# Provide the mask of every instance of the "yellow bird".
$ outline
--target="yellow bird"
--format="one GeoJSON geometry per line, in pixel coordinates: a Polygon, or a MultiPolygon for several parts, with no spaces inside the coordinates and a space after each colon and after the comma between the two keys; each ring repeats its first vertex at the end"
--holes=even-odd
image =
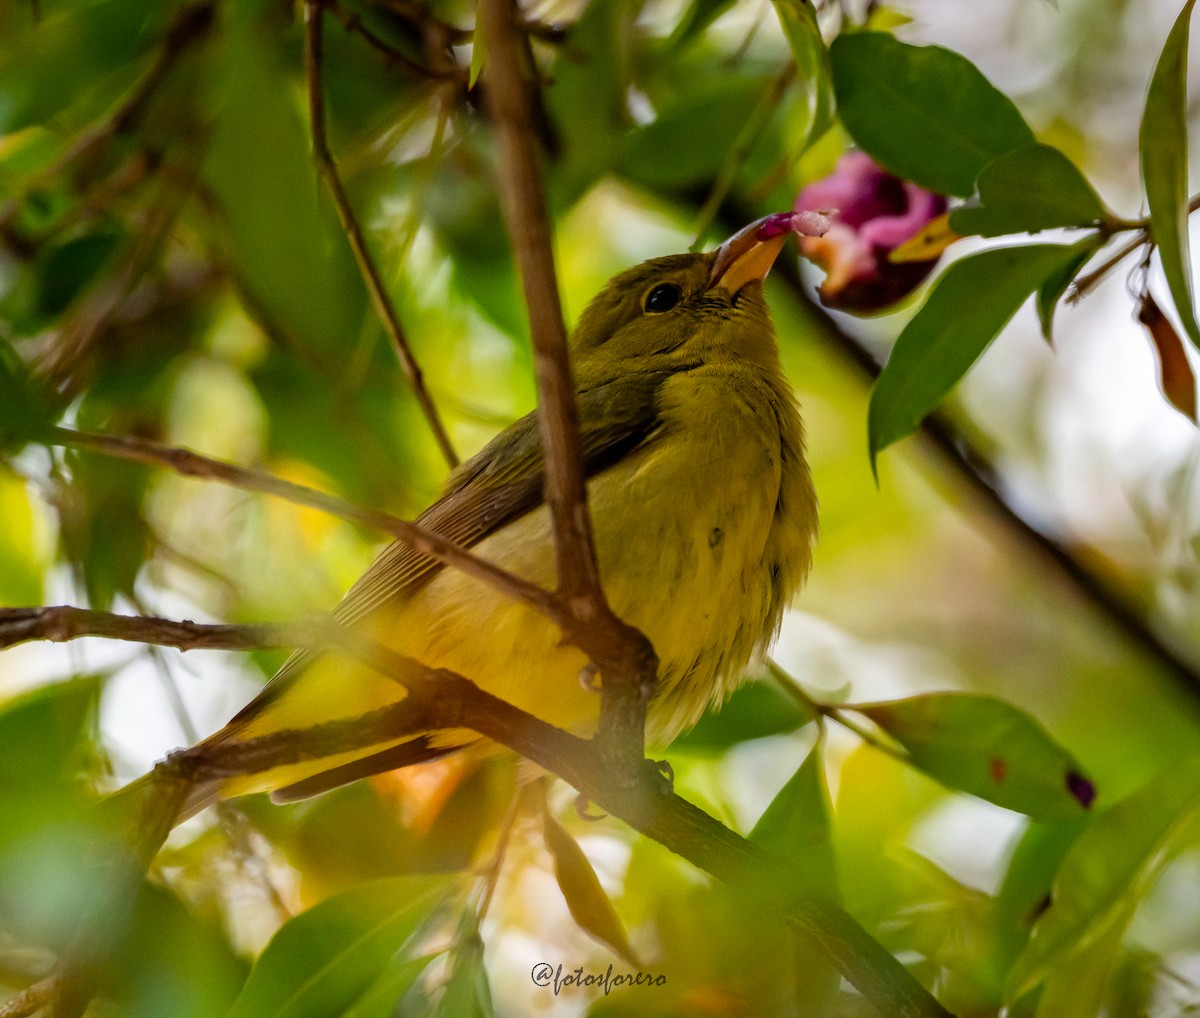
{"type": "MultiPolygon", "coordinates": [[[[727,695],[778,630],[782,613],[809,571],[818,508],[804,453],[803,427],[794,395],[783,373],[762,282],[790,232],[820,229],[781,213],[753,223],[712,252],[655,258],[615,277],[586,308],[570,340],[584,467],[601,581],[615,613],[647,635],[661,660],[657,688],[648,708],[647,741],[664,745],[727,695]]],[[[431,667],[453,670],[531,714],[580,735],[593,733],[600,697],[579,681],[587,659],[541,614],[399,542],[386,548],[335,610],[336,619],[431,667]]],[[[521,577],[551,589],[555,584],[555,555],[549,514],[542,498],[544,466],[535,411],[509,427],[451,475],[440,497],[417,521],[521,577]]],[[[265,734],[360,716],[403,697],[400,686],[341,652],[295,653],[259,696],[202,746],[210,752],[265,734]]],[[[424,735],[197,787],[183,813],[189,815],[216,799],[269,789],[280,801],[304,797],[370,774],[427,759],[480,739],[471,732],[457,731],[424,735]]]]}

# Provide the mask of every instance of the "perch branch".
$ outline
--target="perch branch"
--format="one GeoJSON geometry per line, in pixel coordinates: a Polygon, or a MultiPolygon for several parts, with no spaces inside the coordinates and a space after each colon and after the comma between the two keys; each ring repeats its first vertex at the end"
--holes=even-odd
{"type": "Polygon", "coordinates": [[[38,607],[0,608],[0,649],[35,640],[65,642],[85,637],[97,637],[188,650],[198,649],[247,650],[275,647],[309,646],[312,642],[310,627],[295,625],[259,625],[203,624],[187,620],[177,621],[154,616],[119,614],[64,605],[38,607]]]}

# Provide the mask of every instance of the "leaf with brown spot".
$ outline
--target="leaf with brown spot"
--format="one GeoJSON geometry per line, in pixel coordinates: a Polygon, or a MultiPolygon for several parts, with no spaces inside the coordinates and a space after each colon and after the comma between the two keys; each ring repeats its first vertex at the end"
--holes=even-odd
{"type": "Polygon", "coordinates": [[[910,763],[948,787],[965,791],[1001,806],[1049,823],[1074,818],[1091,806],[1096,791],[1076,761],[1034,719],[1013,706],[997,698],[960,693],[937,693],[878,703],[848,705],[844,707],[868,716],[906,751],[910,763]]]}

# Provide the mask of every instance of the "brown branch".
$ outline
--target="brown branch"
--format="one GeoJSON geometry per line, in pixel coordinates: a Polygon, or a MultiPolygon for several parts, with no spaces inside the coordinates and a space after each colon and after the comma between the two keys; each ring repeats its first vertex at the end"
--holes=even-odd
{"type": "Polygon", "coordinates": [[[326,184],[374,307],[445,460],[453,468],[459,462],[436,407],[426,388],[422,372],[413,355],[406,336],[367,244],[341,180],[327,140],[323,86],[323,17],[321,0],[305,0],[305,70],[310,113],[313,157],[319,174],[326,184]]]}
{"type": "Polygon", "coordinates": [[[55,996],[56,980],[52,977],[44,979],[27,987],[11,999],[0,1005],[0,1018],[26,1018],[47,1007],[55,996]]]}
{"type": "Polygon", "coordinates": [[[506,223],[521,274],[530,320],[539,398],[541,434],[547,465],[546,500],[553,518],[559,562],[559,588],[568,596],[581,599],[580,612],[598,612],[603,599],[596,564],[579,447],[579,422],[567,349],[567,337],[559,296],[539,161],[531,140],[535,134],[527,97],[528,84],[520,72],[520,39],[513,0],[484,0],[479,9],[488,50],[489,111],[500,147],[499,182],[506,223]]]}
{"type": "Polygon", "coordinates": [[[0,1018],[26,1018],[47,1007],[52,1001],[55,995],[57,980],[51,976],[27,987],[11,999],[0,1005],[0,1018]]]}
{"type": "Polygon", "coordinates": [[[308,625],[260,625],[204,624],[186,620],[178,621],[154,616],[118,614],[63,605],[38,607],[0,608],[0,649],[35,640],[65,642],[89,636],[190,650],[196,649],[247,650],[277,647],[303,647],[313,645],[312,627],[308,625]]]}
{"type": "MultiPolygon", "coordinates": [[[[611,767],[603,746],[567,733],[486,692],[456,673],[433,669],[336,624],[319,622],[309,625],[303,641],[309,646],[338,646],[408,690],[400,702],[357,717],[280,731],[216,747],[204,744],[175,753],[156,768],[149,785],[139,786],[143,797],[130,802],[119,796],[112,803],[127,802],[138,809],[131,858],[121,864],[120,877],[131,891],[170,830],[191,790],[205,783],[369,748],[416,733],[466,727],[511,749],[565,779],[590,801],[704,870],[747,891],[759,907],[782,916],[789,925],[814,943],[861,992],[885,1013],[931,1018],[946,1014],[893,957],[840,908],[796,889],[785,861],[773,859],[673,792],[654,765],[643,761],[631,776],[611,767]]],[[[259,647],[242,636],[273,638],[283,627],[196,627],[193,623],[151,618],[114,617],[107,613],[49,609],[24,613],[42,619],[63,618],[72,633],[82,627],[95,634],[134,638],[134,632],[175,645],[259,647]],[[215,643],[202,642],[207,634],[219,637],[215,643]]],[[[82,935],[66,954],[56,977],[33,986],[18,998],[30,1010],[0,1010],[0,1018],[19,1018],[49,1004],[57,1018],[80,1014],[94,990],[96,973],[103,963],[103,950],[82,935]]],[[[53,639],[59,631],[46,621],[42,635],[53,639]]]]}
{"type": "Polygon", "coordinates": [[[502,744],[563,778],[596,805],[707,872],[746,891],[760,909],[779,916],[810,941],[884,1014],[930,1018],[947,1014],[910,974],[839,906],[799,891],[786,861],[774,859],[690,803],[676,795],[654,765],[644,761],[632,782],[611,767],[602,747],[561,730],[484,691],[458,674],[432,669],[342,630],[338,642],[373,668],[401,682],[410,691],[403,701],[358,718],[328,722],[310,729],[273,733],[214,751],[196,748],[173,755],[162,768],[193,783],[221,779],[336,753],[357,750],[418,732],[466,727],[502,744]]]}
{"type": "Polygon", "coordinates": [[[554,527],[559,592],[576,618],[591,632],[579,642],[600,668],[603,679],[599,735],[609,746],[615,762],[643,757],[645,706],[657,675],[657,658],[645,637],[614,616],[601,589],[579,446],[579,421],[567,348],[567,338],[557,285],[541,170],[532,139],[536,137],[529,84],[521,74],[522,35],[520,12],[514,0],[482,0],[479,10],[487,50],[487,101],[499,148],[499,187],[509,236],[520,269],[530,321],[540,411],[539,428],[546,461],[545,497],[554,527]]]}
{"type": "Polygon", "coordinates": [[[53,428],[46,439],[51,443],[84,449],[135,462],[165,467],[185,476],[206,479],[241,489],[261,493],[320,510],[359,525],[384,532],[411,545],[419,551],[482,581],[504,594],[528,605],[554,621],[573,635],[579,625],[553,594],[476,556],[461,546],[431,531],[382,511],[361,507],[338,497],[261,472],[205,456],[188,449],[166,446],[148,440],[75,431],[67,428],[53,428]]]}

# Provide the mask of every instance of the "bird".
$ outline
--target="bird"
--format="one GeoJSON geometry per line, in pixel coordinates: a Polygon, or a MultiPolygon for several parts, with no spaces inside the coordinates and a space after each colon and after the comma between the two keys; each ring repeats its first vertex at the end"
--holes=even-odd
{"type": "MultiPolygon", "coordinates": [[[[816,213],[779,213],[753,222],[711,251],[656,257],[614,277],[583,310],[569,342],[579,420],[581,455],[601,583],[614,613],[646,634],[659,658],[658,681],[647,707],[646,739],[664,746],[735,689],[778,631],[783,614],[809,572],[819,519],[798,402],[784,372],[762,283],[791,232],[813,234],[828,226],[816,213]]],[[[590,666],[585,654],[541,613],[398,540],[383,550],[332,613],[336,621],[432,668],[460,673],[483,689],[560,728],[588,737],[596,730],[600,697],[579,678],[590,666]]],[[[535,410],[503,431],[450,475],[440,495],[416,522],[528,581],[553,589],[556,565],[552,524],[543,496],[545,465],[535,410]]],[[[340,649],[296,652],[248,706],[196,748],[210,757],[260,736],[362,717],[405,696],[402,687],[340,649]]],[[[196,784],[181,810],[179,820],[221,799],[267,790],[277,802],[305,798],[364,777],[485,742],[475,733],[460,730],[421,734],[312,760],[196,784]]]]}

